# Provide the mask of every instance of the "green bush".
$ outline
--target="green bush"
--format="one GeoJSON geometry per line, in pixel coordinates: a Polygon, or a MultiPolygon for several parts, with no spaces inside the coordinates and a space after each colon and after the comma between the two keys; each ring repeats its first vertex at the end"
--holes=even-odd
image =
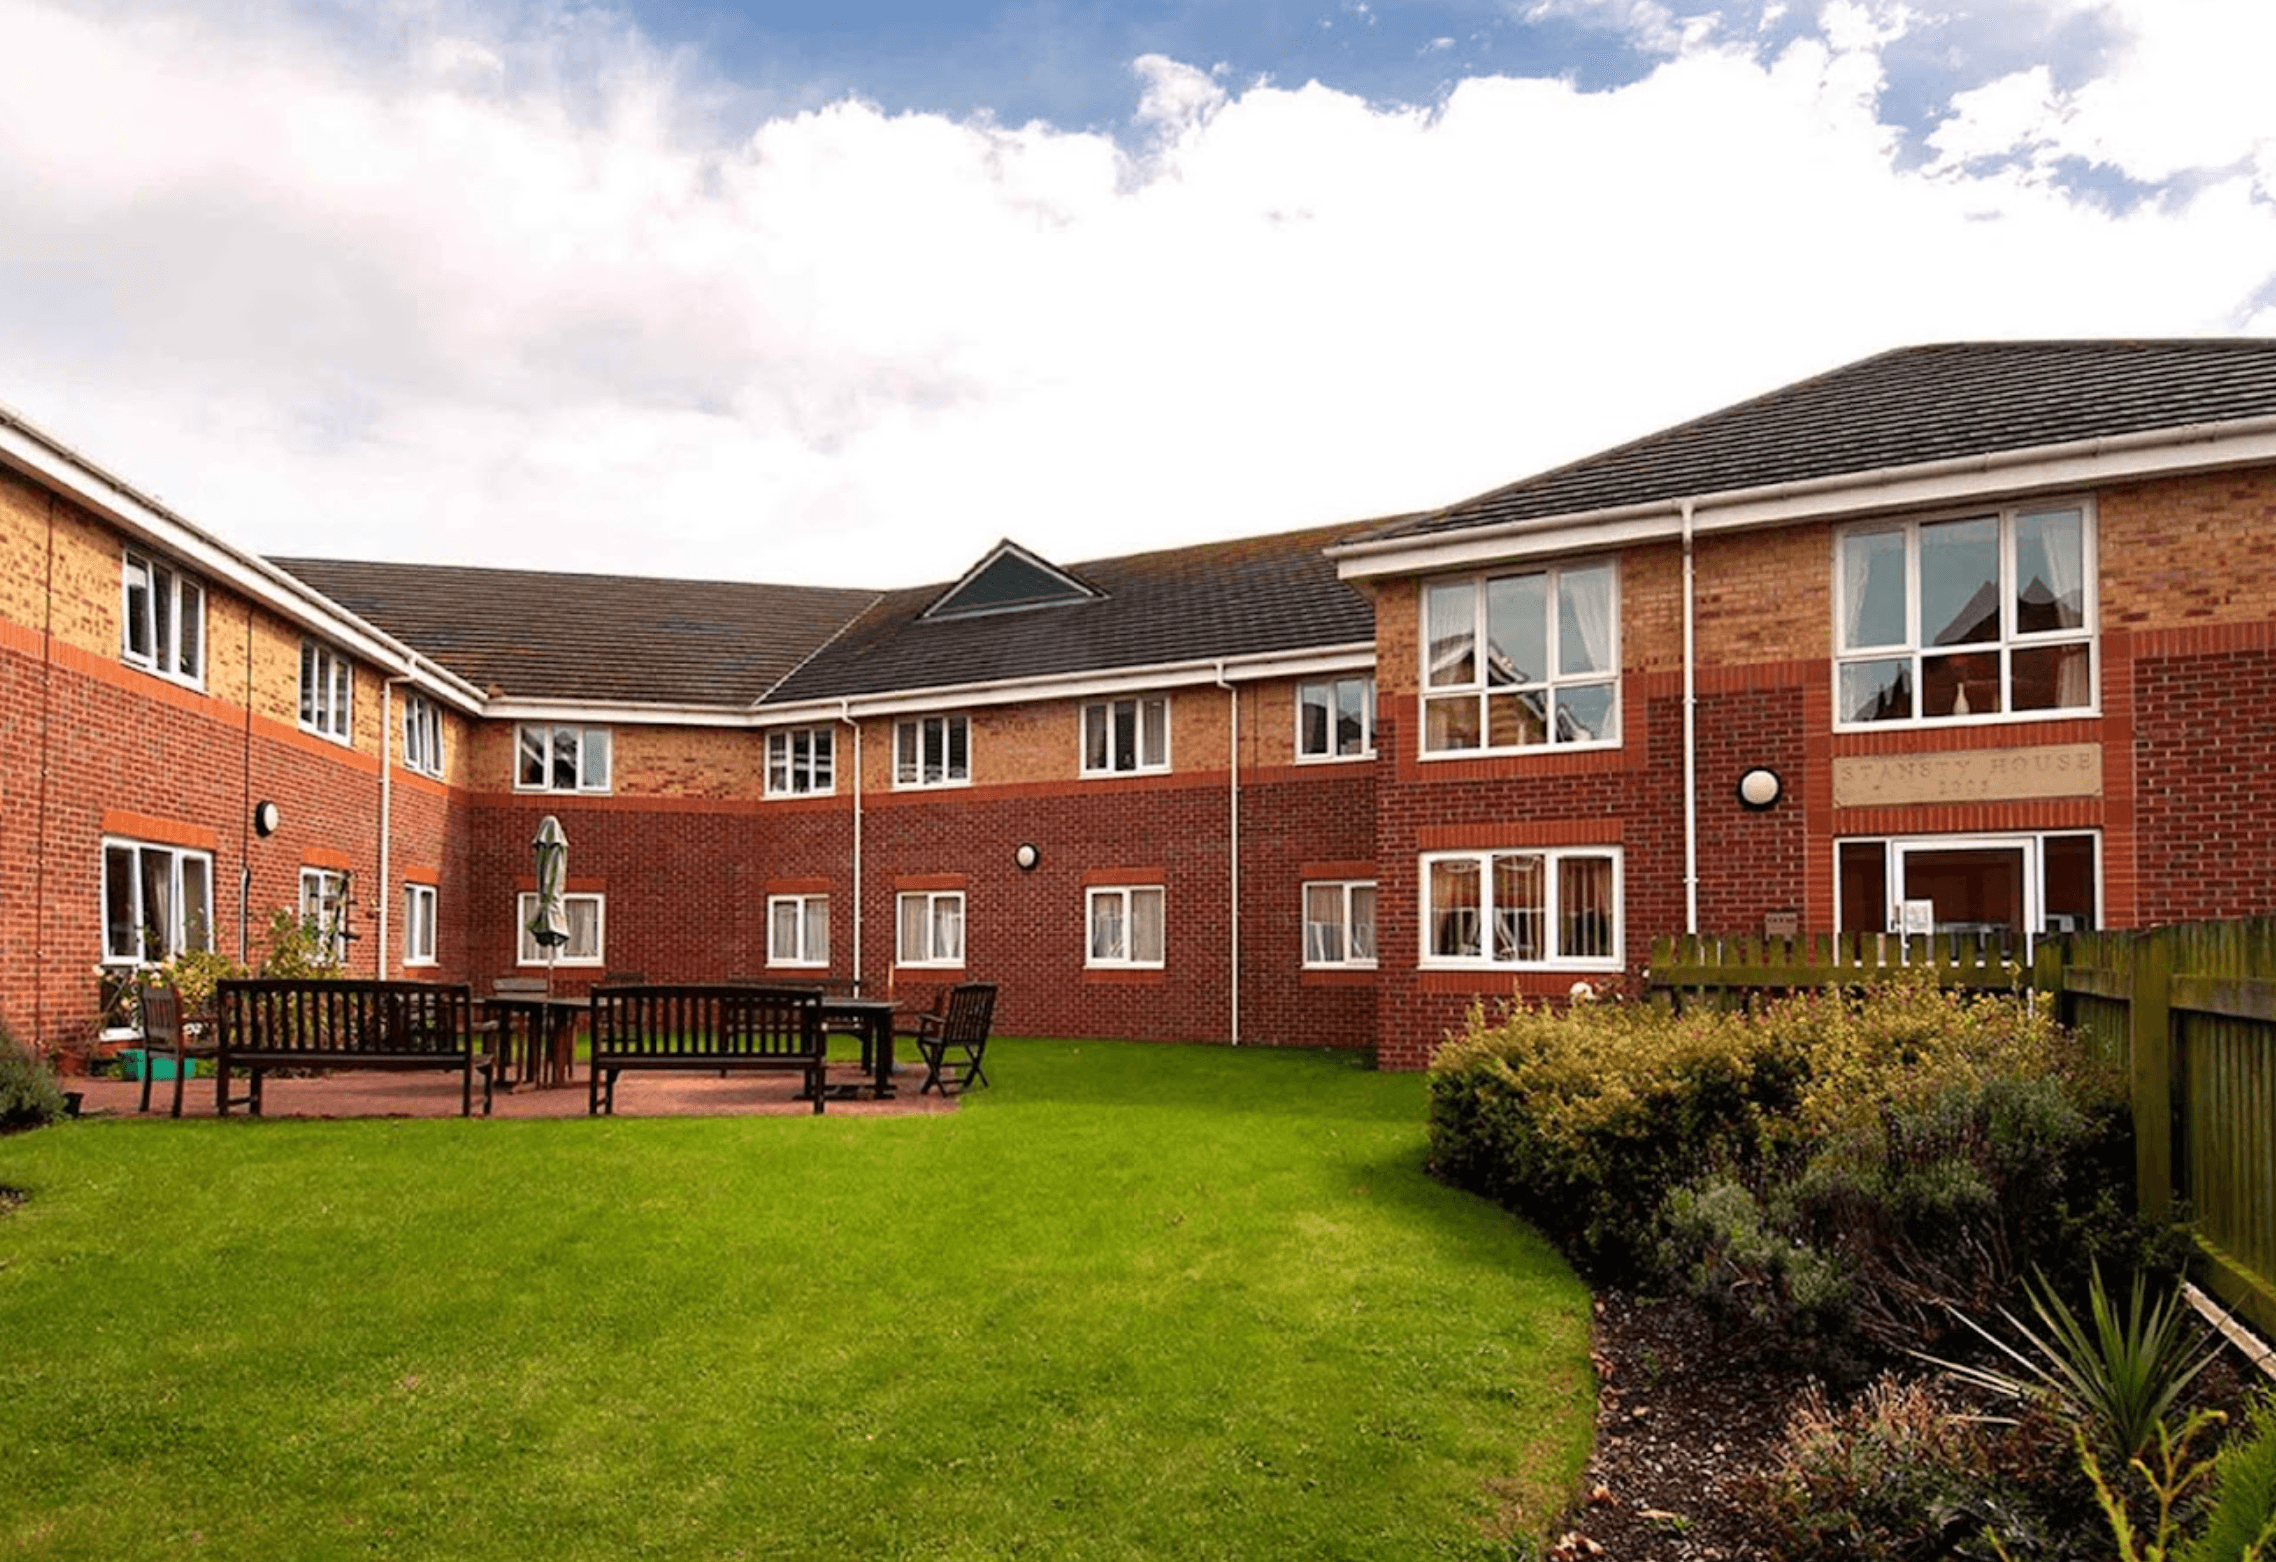
{"type": "Polygon", "coordinates": [[[0,1028],[0,1133],[45,1126],[61,1118],[65,1112],[64,1096],[47,1064],[4,1030],[0,1028]]]}
{"type": "Polygon", "coordinates": [[[2214,1467],[2211,1501],[2200,1534],[2175,1554],[2180,1562],[2248,1562],[2254,1558],[2276,1557],[2276,1400],[2264,1393],[2255,1401],[2243,1432],[2223,1446],[2214,1467]]]}

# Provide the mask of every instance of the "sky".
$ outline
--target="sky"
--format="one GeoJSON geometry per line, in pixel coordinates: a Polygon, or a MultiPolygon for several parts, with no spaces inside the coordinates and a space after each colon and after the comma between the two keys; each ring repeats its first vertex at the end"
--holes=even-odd
{"type": "Polygon", "coordinates": [[[0,0],[0,403],[227,540],[259,552],[890,588],[953,578],[1006,536],[1063,563],[1266,531],[1348,523],[1436,507],[1883,349],[1960,338],[2276,334],[2276,7],[2263,0],[1829,0],[1202,0],[728,4],[723,0],[0,0]]]}

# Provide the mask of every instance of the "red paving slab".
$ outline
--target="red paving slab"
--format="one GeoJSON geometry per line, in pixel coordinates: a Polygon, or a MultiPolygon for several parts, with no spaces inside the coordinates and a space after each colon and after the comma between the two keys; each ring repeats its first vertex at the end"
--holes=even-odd
{"type": "MultiPolygon", "coordinates": [[[[312,1078],[269,1077],[264,1086],[265,1118],[447,1117],[459,1114],[461,1086],[457,1073],[344,1073],[312,1078]]],[[[616,1117],[811,1115],[811,1104],[793,1099],[802,1081],[795,1075],[627,1074],[618,1078],[616,1117]]],[[[918,1095],[923,1070],[900,1070],[894,1099],[869,1099],[867,1073],[850,1062],[831,1069],[833,1087],[861,1082],[861,1098],[829,1100],[826,1115],[863,1117],[931,1114],[955,1111],[955,1102],[934,1093],[918,1095]]],[[[551,1118],[586,1115],[587,1081],[581,1072],[571,1085],[498,1089],[493,1098],[492,1118],[551,1118]]],[[[82,1115],[139,1116],[142,1083],[113,1077],[64,1080],[65,1088],[83,1092],[82,1115]]],[[[185,1083],[184,1117],[215,1115],[215,1082],[209,1075],[185,1083]]],[[[151,1085],[151,1119],[169,1121],[174,1083],[163,1079],[151,1085]]],[[[243,1079],[232,1079],[233,1092],[243,1093],[243,1079]]],[[[475,1115],[481,1116],[478,1080],[475,1115]]]]}

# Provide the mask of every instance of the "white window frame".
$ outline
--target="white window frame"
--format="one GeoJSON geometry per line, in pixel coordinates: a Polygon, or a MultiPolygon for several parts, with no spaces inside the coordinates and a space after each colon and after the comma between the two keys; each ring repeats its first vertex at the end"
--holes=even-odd
{"type": "Polygon", "coordinates": [[[822,726],[770,729],[766,735],[765,795],[769,797],[820,796],[835,794],[835,727],[822,726]]]}
{"type": "Polygon", "coordinates": [[[2099,576],[2097,515],[2092,500],[2080,497],[1897,521],[1862,522],[1837,529],[1833,540],[1832,579],[1833,709],[1835,730],[1847,732],[1919,729],[2091,718],[2100,715],[2099,576]],[[1997,521],[2000,621],[1998,640],[1947,646],[1923,645],[1920,550],[1922,529],[1965,521],[1997,521]],[[2020,519],[2076,513],[2080,522],[2082,624],[2079,628],[2026,633],[2015,624],[2016,525],[2020,519]],[[1906,637],[1902,643],[1846,647],[1849,587],[1842,553],[1849,538],[1879,533],[1903,535],[1905,546],[1906,637]],[[1996,653],[2001,665],[2001,710],[1922,716],[1923,662],[1930,657],[1996,653]],[[2083,645],[2087,653],[2088,700],[2086,704],[2020,711],[2013,709],[2015,652],[2083,645]],[[1875,721],[1849,720],[1843,693],[1843,671],[1848,667],[1908,659],[1913,716],[1875,721]]]}
{"type": "Polygon", "coordinates": [[[903,968],[960,968],[964,966],[969,934],[965,891],[960,890],[906,891],[896,894],[895,910],[896,965],[903,968]],[[957,948],[951,953],[944,953],[938,948],[936,935],[940,926],[936,907],[947,901],[954,901],[957,908],[955,922],[957,948]],[[924,902],[925,949],[913,952],[907,946],[904,936],[908,923],[906,908],[913,901],[924,902]]]}
{"type": "Polygon", "coordinates": [[[210,950],[213,946],[213,855],[208,851],[106,834],[101,840],[102,859],[98,877],[98,946],[102,952],[101,964],[117,969],[156,965],[189,949],[210,950]],[[132,898],[133,950],[114,951],[111,938],[114,908],[111,904],[110,858],[113,851],[131,853],[127,889],[132,898]],[[144,863],[152,855],[165,859],[166,891],[169,901],[165,913],[166,947],[152,948],[148,935],[154,930],[144,906],[144,863]],[[202,905],[191,905],[191,889],[183,870],[186,860],[200,864],[203,883],[202,905]],[[202,930],[202,941],[192,939],[193,928],[202,930]]]}
{"type": "Polygon", "coordinates": [[[1419,861],[1418,965],[1430,969],[1492,971],[1529,970],[1616,971],[1624,970],[1624,865],[1622,849],[1608,846],[1550,848],[1518,847],[1425,853],[1419,861]],[[1548,953],[1540,960],[1501,960],[1493,957],[1493,941],[1486,935],[1493,922],[1492,886],[1494,858],[1533,857],[1542,860],[1544,888],[1542,905],[1548,953]],[[1612,953],[1607,956],[1569,956],[1562,952],[1561,864],[1574,858],[1610,861],[1612,873],[1610,931],[1612,953]],[[1475,863],[1479,871],[1480,954],[1474,957],[1433,953],[1433,871],[1437,864],[1460,861],[1475,863]]]}
{"type": "Polygon", "coordinates": [[[1617,559],[1594,558],[1553,565],[1426,580],[1418,597],[1420,661],[1416,737],[1417,752],[1422,760],[1469,759],[1483,756],[1616,749],[1622,745],[1622,573],[1617,559]],[[1546,595],[1546,667],[1538,677],[1525,683],[1495,684],[1488,678],[1488,591],[1496,581],[1542,578],[1546,595]],[[1607,627],[1610,639],[1605,668],[1567,674],[1562,671],[1561,589],[1566,574],[1602,570],[1608,574],[1607,627]],[[1467,584],[1472,590],[1470,641],[1473,677],[1457,682],[1433,683],[1431,661],[1432,628],[1430,602],[1434,592],[1467,584]],[[1549,712],[1542,743],[1492,745],[1490,699],[1515,697],[1530,693],[1540,693],[1549,712]],[[1562,691],[1609,686],[1605,736],[1569,741],[1560,740],[1555,712],[1562,691]],[[1430,747],[1430,707],[1466,697],[1476,701],[1477,747],[1430,747]]]}
{"type": "Polygon", "coordinates": [[[1084,944],[1086,969],[1162,969],[1166,967],[1167,909],[1165,885],[1090,886],[1085,894],[1084,944]],[[1135,946],[1136,909],[1140,897],[1149,897],[1158,910],[1160,957],[1142,960],[1133,953],[1135,946]],[[1100,953],[1098,947],[1099,918],[1101,905],[1117,906],[1121,933],[1120,953],[1100,953]]]}
{"type": "Polygon", "coordinates": [[[1379,950],[1377,912],[1379,901],[1377,880],[1307,880],[1300,885],[1301,966],[1305,969],[1334,970],[1338,969],[1373,970],[1378,967],[1378,954],[1355,955],[1352,929],[1358,923],[1354,913],[1355,892],[1365,892],[1370,904],[1367,921],[1369,950],[1379,950]],[[1312,931],[1315,921],[1311,914],[1313,891],[1335,891],[1338,897],[1337,934],[1343,954],[1335,959],[1314,957],[1312,931]]]}
{"type": "Polygon", "coordinates": [[[121,657],[125,662],[189,687],[204,688],[207,648],[206,592],[201,582],[172,563],[142,549],[122,548],[121,601],[121,657]],[[144,601],[138,613],[134,599],[138,572],[144,601]],[[137,630],[144,645],[136,647],[137,630]],[[191,665],[185,666],[184,647],[191,665]]]}
{"type": "Polygon", "coordinates": [[[1957,835],[1873,834],[1836,836],[1833,848],[1833,902],[1838,932],[1896,932],[1886,925],[1860,929],[1839,926],[1845,901],[1841,865],[1845,847],[1876,844],[1883,848],[1883,884],[1893,892],[1903,881],[1904,858],[1914,852],[1986,850],[2020,850],[2023,855],[2023,908],[2025,960],[2040,939],[2061,935],[2045,926],[2046,845],[2052,839],[2086,838],[2092,843],[2094,918],[2099,929],[2107,915],[2107,866],[2103,831],[2091,828],[2060,828],[2040,830],[1957,835]]]}
{"type": "Polygon", "coordinates": [[[829,895],[825,893],[770,895],[767,900],[768,965],[784,967],[826,968],[829,963],[829,895]],[[785,950],[777,938],[777,912],[784,907],[794,909],[795,947],[785,950]],[[813,947],[817,919],[819,924],[819,949],[813,947]]]}
{"type": "Polygon", "coordinates": [[[444,772],[441,711],[437,702],[422,694],[413,692],[406,696],[403,715],[403,763],[408,770],[440,780],[444,772]]]}
{"type": "Polygon", "coordinates": [[[346,655],[319,641],[304,639],[301,643],[298,720],[300,728],[344,745],[353,743],[354,663],[346,655]]]}
{"type": "Polygon", "coordinates": [[[613,790],[613,728],[606,726],[588,726],[570,723],[524,722],[515,725],[514,790],[518,792],[605,795],[613,790]],[[575,783],[572,787],[554,784],[557,739],[563,732],[576,733],[575,783]],[[525,759],[530,758],[529,738],[534,734],[542,740],[537,755],[543,780],[534,784],[525,780],[525,759]],[[596,751],[601,757],[597,768],[591,762],[596,751]]]}
{"type": "Polygon", "coordinates": [[[349,930],[342,900],[350,886],[346,870],[304,865],[299,872],[299,915],[302,925],[316,938],[318,951],[323,958],[335,963],[344,961],[349,930]]]}
{"type": "Polygon", "coordinates": [[[1171,768],[1171,699],[1165,694],[1106,697],[1081,703],[1079,729],[1079,767],[1083,777],[1103,777],[1166,772],[1171,768]],[[1134,751],[1125,756],[1117,740],[1118,718],[1128,708],[1134,751]],[[1148,707],[1158,708],[1158,747],[1149,753],[1148,707]],[[1093,731],[1098,733],[1104,762],[1093,762],[1093,731]]]}
{"type": "Polygon", "coordinates": [[[961,712],[898,718],[894,724],[893,765],[893,786],[897,791],[966,786],[971,783],[972,737],[969,717],[961,712]],[[941,771],[937,778],[927,778],[924,757],[927,736],[936,726],[940,734],[941,771]],[[950,762],[950,734],[960,728],[963,735],[964,764],[960,773],[950,762]]]}
{"type": "Polygon", "coordinates": [[[533,890],[517,893],[515,910],[518,966],[531,967],[558,966],[599,967],[606,963],[606,896],[600,892],[569,892],[562,897],[573,941],[562,946],[550,961],[529,931],[529,923],[536,910],[537,896],[533,890]],[[576,907],[585,904],[592,906],[593,947],[588,953],[575,953],[576,907]]]}
{"type": "Polygon", "coordinates": [[[439,897],[437,886],[413,881],[405,881],[403,965],[409,968],[437,965],[437,925],[439,897]]]}
{"type": "Polygon", "coordinates": [[[1375,758],[1376,687],[1373,675],[1358,674],[1299,683],[1295,703],[1295,752],[1298,763],[1344,763],[1375,758]],[[1363,687],[1361,748],[1348,754],[1337,751],[1337,720],[1341,709],[1340,692],[1344,685],[1357,683],[1363,687]],[[1307,696],[1318,690],[1324,696],[1327,719],[1324,731],[1327,746],[1321,750],[1309,748],[1305,717],[1307,696]]]}

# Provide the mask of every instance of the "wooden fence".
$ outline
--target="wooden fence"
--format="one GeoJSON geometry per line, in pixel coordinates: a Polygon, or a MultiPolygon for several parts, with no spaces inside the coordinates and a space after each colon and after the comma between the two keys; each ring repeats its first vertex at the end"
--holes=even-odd
{"type": "Polygon", "coordinates": [[[2136,1190],[2142,1208],[2161,1213],[2185,1203],[2204,1253],[2206,1285],[2264,1331],[2276,1332],[2276,919],[2172,926],[2138,933],[2079,933],[2042,941],[2025,967],[1969,940],[1871,935],[1818,936],[1792,940],[1683,938],[1655,941],[1647,988],[1677,1004],[1747,1005],[1766,994],[1866,983],[1899,965],[1930,972],[1939,983],[1964,989],[2017,991],[2056,1005],[2056,1018],[2086,1036],[2130,1078],[2137,1147],[2136,1190]]]}

